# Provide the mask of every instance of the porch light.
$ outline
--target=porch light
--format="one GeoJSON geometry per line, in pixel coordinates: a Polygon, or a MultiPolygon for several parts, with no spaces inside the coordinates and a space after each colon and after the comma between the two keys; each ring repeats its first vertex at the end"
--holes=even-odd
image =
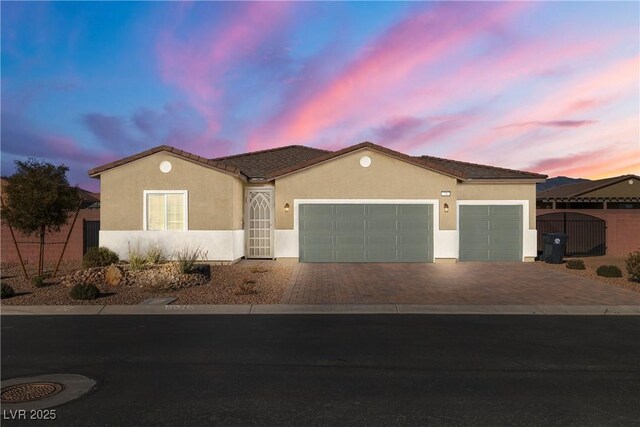
{"type": "Polygon", "coordinates": [[[449,207],[447,203],[445,203],[443,207],[444,208],[444,212],[447,213],[449,212],[449,207]]]}
{"type": "Polygon", "coordinates": [[[287,202],[284,206],[284,208],[285,212],[289,212],[290,208],[290,206],[287,202]]]}

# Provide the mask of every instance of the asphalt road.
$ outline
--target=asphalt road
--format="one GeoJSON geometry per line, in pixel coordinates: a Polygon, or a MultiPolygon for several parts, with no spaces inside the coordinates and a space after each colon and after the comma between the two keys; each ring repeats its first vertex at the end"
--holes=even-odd
{"type": "MultiPolygon", "coordinates": [[[[415,425],[524,426],[574,425],[579,426],[640,425],[640,317],[524,316],[338,315],[188,316],[1,316],[2,379],[40,374],[75,373],[97,379],[97,389],[84,397],[56,408],[56,420],[33,422],[39,425],[87,426],[92,425],[415,425]]],[[[3,425],[21,424],[5,418],[3,425]]]]}

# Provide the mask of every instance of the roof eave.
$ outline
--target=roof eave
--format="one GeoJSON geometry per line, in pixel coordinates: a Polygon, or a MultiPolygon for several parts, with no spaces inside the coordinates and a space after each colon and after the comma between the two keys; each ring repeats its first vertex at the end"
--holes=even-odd
{"type": "Polygon", "coordinates": [[[527,184],[531,184],[544,183],[546,180],[546,178],[536,178],[532,177],[530,178],[467,178],[463,181],[470,183],[508,183],[527,184]]]}
{"type": "Polygon", "coordinates": [[[164,152],[175,157],[203,167],[218,171],[235,177],[243,181],[248,181],[248,177],[241,172],[237,167],[232,167],[228,166],[222,167],[196,160],[200,157],[181,150],[173,151],[175,148],[168,146],[160,146],[148,150],[144,155],[140,156],[141,153],[135,154],[105,165],[88,170],[88,175],[92,178],[99,179],[102,173],[112,170],[160,152],[164,152]]]}

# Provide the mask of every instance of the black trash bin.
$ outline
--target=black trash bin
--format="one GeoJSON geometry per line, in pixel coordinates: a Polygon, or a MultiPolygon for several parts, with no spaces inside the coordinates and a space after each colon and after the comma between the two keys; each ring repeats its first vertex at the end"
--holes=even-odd
{"type": "Polygon", "coordinates": [[[543,245],[544,243],[543,253],[540,257],[540,259],[548,263],[557,264],[561,264],[565,253],[566,245],[568,236],[564,233],[543,233],[543,245]]]}

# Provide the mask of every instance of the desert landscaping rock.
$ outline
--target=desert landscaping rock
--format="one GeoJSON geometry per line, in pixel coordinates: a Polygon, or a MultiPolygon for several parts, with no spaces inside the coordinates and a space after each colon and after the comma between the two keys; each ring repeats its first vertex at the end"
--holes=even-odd
{"type": "Polygon", "coordinates": [[[125,275],[124,270],[120,267],[116,265],[112,265],[107,268],[105,274],[105,283],[113,287],[117,286],[121,284],[125,275]]]}
{"type": "MultiPolygon", "coordinates": [[[[164,289],[152,286],[141,286],[135,282],[141,277],[151,283],[149,269],[132,271],[121,265],[125,273],[122,283],[116,287],[108,286],[104,281],[106,267],[96,269],[82,270],[80,263],[66,263],[62,265],[58,278],[52,280],[51,285],[40,288],[36,288],[23,278],[19,264],[2,263],[2,281],[12,286],[16,292],[16,297],[1,300],[3,305],[136,305],[150,298],[177,298],[171,305],[194,304],[278,304],[293,270],[293,264],[274,262],[267,267],[265,272],[252,272],[254,265],[239,263],[232,265],[217,265],[202,263],[209,271],[209,277],[201,274],[193,275],[184,275],[176,280],[177,289],[164,289]],[[70,299],[68,283],[80,279],[92,280],[103,294],[95,300],[79,301],[70,299]],[[247,279],[255,281],[254,289],[257,293],[239,295],[235,293],[247,279]]],[[[168,275],[172,268],[167,264],[163,264],[164,268],[159,275],[168,275]]],[[[37,266],[28,264],[29,275],[34,274],[37,266]]],[[[45,265],[45,271],[53,271],[54,265],[45,265]]]]}

